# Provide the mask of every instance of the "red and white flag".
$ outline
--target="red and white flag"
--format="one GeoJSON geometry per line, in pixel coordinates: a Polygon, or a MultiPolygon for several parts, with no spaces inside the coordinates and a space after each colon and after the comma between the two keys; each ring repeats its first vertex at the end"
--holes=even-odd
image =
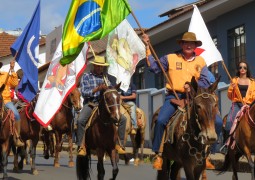
{"type": "Polygon", "coordinates": [[[59,62],[62,57],[62,42],[60,42],[54,55],[48,70],[42,87],[36,105],[33,115],[39,121],[41,125],[45,126],[45,127],[49,125],[54,116],[58,111],[65,100],[69,94],[76,86],[76,81],[86,68],[86,64],[88,45],[86,42],[84,46],[78,57],[71,63],[62,67],[59,62]]]}
{"type": "Polygon", "coordinates": [[[223,59],[220,53],[213,42],[208,30],[202,17],[196,5],[193,5],[194,7],[193,13],[189,27],[189,30],[187,31],[195,33],[198,40],[202,41],[202,46],[199,47],[195,49],[196,54],[201,56],[204,58],[207,65],[208,66],[218,61],[223,61],[223,59]]]}
{"type": "Polygon", "coordinates": [[[135,71],[137,65],[140,60],[145,58],[146,56],[145,50],[145,46],[134,30],[125,18],[108,36],[108,41],[106,53],[108,64],[109,62],[108,73],[116,78],[116,83],[121,82],[121,89],[125,91],[128,89],[130,82],[131,77],[135,71]]]}

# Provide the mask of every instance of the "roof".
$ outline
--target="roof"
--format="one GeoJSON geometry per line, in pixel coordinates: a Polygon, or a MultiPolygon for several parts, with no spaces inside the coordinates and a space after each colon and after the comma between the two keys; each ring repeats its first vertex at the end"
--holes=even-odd
{"type": "MultiPolygon", "coordinates": [[[[1,32],[3,33],[0,33],[0,58],[3,57],[11,55],[10,46],[11,48],[11,46],[15,41],[18,37],[13,35],[11,35],[5,32],[1,32]]],[[[46,44],[46,40],[45,36],[41,36],[40,39],[39,45],[42,46],[40,45],[44,45],[46,44]]]]}

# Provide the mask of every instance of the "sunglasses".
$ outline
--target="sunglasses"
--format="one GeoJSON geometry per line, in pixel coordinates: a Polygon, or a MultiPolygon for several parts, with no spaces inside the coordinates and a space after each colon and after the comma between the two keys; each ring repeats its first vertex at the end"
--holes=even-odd
{"type": "Polygon", "coordinates": [[[243,69],[246,70],[247,70],[247,67],[243,66],[239,66],[239,70],[243,69]]]}

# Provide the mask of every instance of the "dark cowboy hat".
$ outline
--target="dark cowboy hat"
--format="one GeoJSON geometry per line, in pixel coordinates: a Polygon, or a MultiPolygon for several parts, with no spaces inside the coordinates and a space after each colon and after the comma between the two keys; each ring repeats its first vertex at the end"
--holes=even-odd
{"type": "Polygon", "coordinates": [[[3,65],[2,61],[1,63],[0,61],[0,70],[3,65]]]}
{"type": "Polygon", "coordinates": [[[197,47],[201,46],[202,44],[202,42],[201,41],[196,39],[196,34],[192,32],[187,32],[183,34],[182,39],[177,39],[177,43],[179,44],[184,41],[195,42],[197,47]]]}

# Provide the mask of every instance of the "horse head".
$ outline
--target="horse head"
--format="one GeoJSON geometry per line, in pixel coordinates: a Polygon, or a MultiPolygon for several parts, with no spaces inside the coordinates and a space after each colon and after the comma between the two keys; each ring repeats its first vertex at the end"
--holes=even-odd
{"type": "Polygon", "coordinates": [[[120,119],[121,115],[120,110],[120,96],[117,90],[118,89],[119,89],[121,83],[120,83],[113,88],[108,87],[108,88],[101,91],[100,94],[99,110],[101,117],[103,117],[104,121],[106,121],[108,119],[109,119],[115,123],[118,123],[120,119]],[[109,117],[110,115],[110,118],[106,118],[109,117]]]}
{"type": "Polygon", "coordinates": [[[73,89],[70,93],[68,97],[75,111],[77,111],[77,112],[81,110],[81,99],[80,101],[81,94],[77,87],[73,89]]]}
{"type": "Polygon", "coordinates": [[[215,121],[218,110],[218,99],[214,92],[217,88],[218,83],[220,79],[219,77],[213,84],[212,84],[207,88],[198,87],[197,83],[194,77],[193,76],[191,83],[192,89],[191,87],[191,92],[193,99],[193,103],[192,108],[193,116],[195,119],[194,123],[197,125],[194,125],[194,126],[196,130],[195,134],[198,136],[199,140],[202,144],[210,144],[214,143],[217,139],[217,135],[215,129],[215,121]]]}

